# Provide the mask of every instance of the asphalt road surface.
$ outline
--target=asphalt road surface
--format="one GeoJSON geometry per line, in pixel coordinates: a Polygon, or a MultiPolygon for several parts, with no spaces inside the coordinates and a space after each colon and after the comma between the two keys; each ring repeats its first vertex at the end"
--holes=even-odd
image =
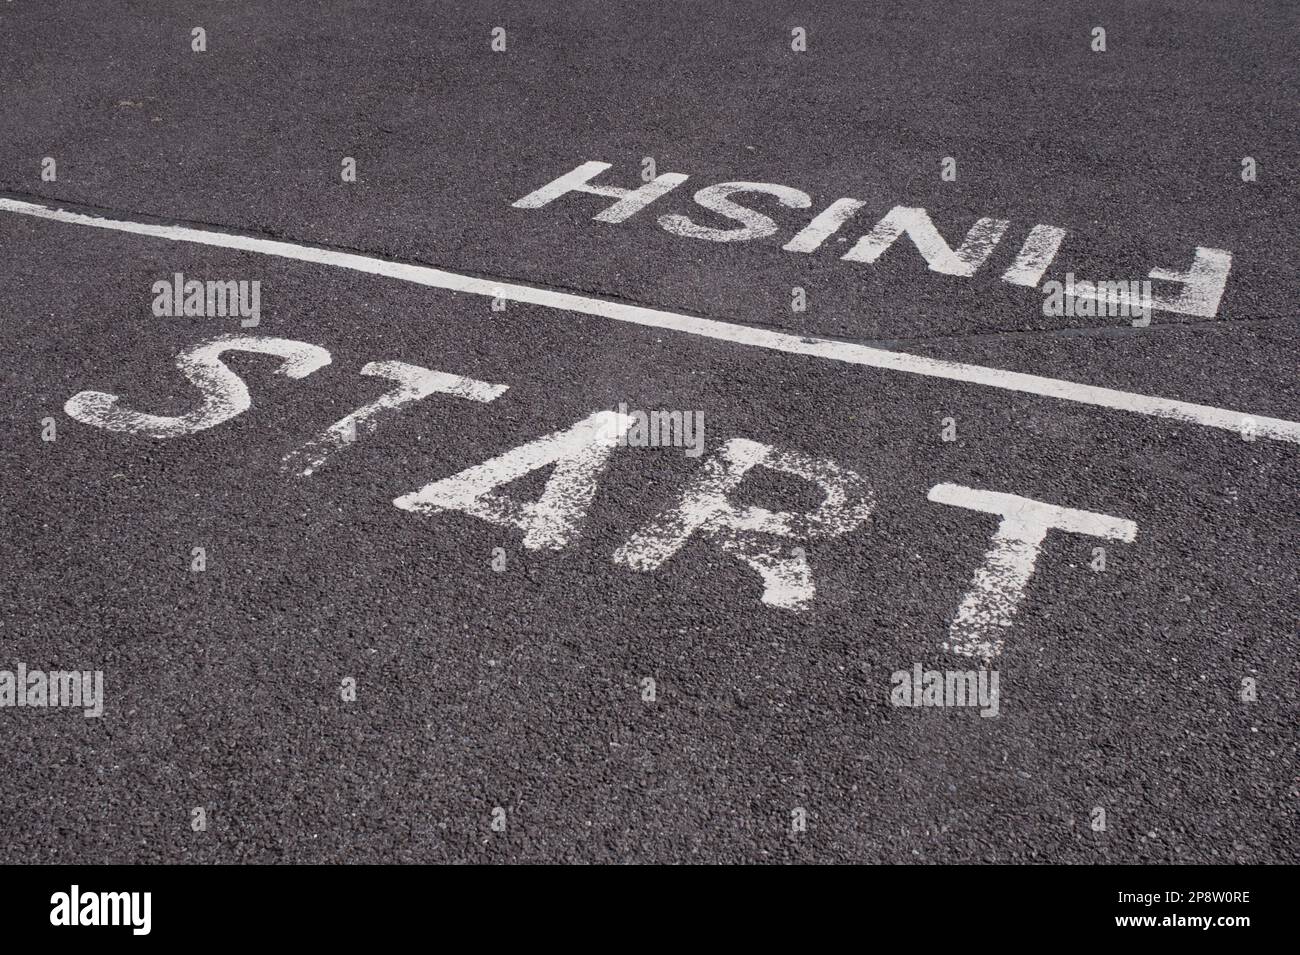
{"type": "Polygon", "coordinates": [[[1282,862],[1296,859],[1300,431],[1296,6],[1293,2],[717,2],[12,2],[0,4],[0,358],[8,431],[0,450],[0,862],[1282,862]],[[1067,276],[1140,290],[1119,299],[1048,295],[1067,276]],[[549,184],[578,169],[605,195],[549,184]]]}

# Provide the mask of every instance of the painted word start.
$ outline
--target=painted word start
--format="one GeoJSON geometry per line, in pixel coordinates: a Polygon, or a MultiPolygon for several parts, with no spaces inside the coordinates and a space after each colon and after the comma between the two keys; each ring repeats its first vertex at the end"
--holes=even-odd
{"type": "MultiPolygon", "coordinates": [[[[809,608],[817,592],[807,550],[814,541],[852,533],[868,523],[875,508],[875,495],[865,478],[832,460],[812,457],[736,436],[704,458],[673,504],[649,520],[612,553],[615,564],[648,573],[670,561],[692,538],[705,540],[751,569],[762,580],[762,603],[794,612],[809,608]],[[745,476],[761,467],[816,485],[823,499],[813,511],[794,513],[732,503],[745,476]]],[[[521,532],[524,548],[558,551],[577,541],[604,469],[638,419],[621,409],[597,411],[562,430],[549,433],[450,476],[440,477],[392,500],[395,507],[426,517],[458,512],[521,532]],[[553,469],[538,500],[521,501],[500,490],[534,471],[553,469]]],[[[1035,568],[1043,541],[1051,530],[1125,542],[1134,541],[1138,527],[1128,519],[1046,503],[1011,494],[941,483],[929,490],[928,500],[999,517],[991,543],[951,624],[944,650],[987,659],[996,658],[1035,568]]],[[[231,420],[251,408],[249,387],[221,359],[226,352],[246,352],[277,357],[276,375],[301,380],[331,363],[331,354],[319,345],[282,338],[231,334],[184,348],[175,364],[200,393],[195,409],[178,416],[157,415],[124,406],[119,395],[82,390],[65,402],[64,411],[78,422],[113,432],[164,440],[192,435],[231,420]]],[[[364,364],[359,373],[389,380],[394,386],[284,456],[281,470],[305,479],[377,425],[386,413],[435,394],[476,403],[492,403],[508,391],[508,387],[395,361],[364,364]]]]}

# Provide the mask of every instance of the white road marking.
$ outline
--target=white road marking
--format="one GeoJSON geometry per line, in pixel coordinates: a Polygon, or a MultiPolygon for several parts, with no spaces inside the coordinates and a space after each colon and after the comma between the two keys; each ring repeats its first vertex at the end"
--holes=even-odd
{"type": "Polygon", "coordinates": [[[754,192],[771,195],[784,207],[799,209],[810,208],[812,201],[807,193],[782,185],[758,182],[726,182],[703,188],[695,193],[694,202],[719,216],[741,223],[738,228],[726,229],[697,225],[687,215],[669,214],[658,217],[658,224],[667,231],[680,236],[722,242],[748,241],[773,235],[778,229],[776,222],[770,217],[731,201],[730,196],[737,193],[754,192]]]}
{"type": "Polygon", "coordinates": [[[861,476],[828,460],[816,460],[746,439],[736,438],[725,443],[719,453],[707,460],[684,492],[679,504],[658,516],[615,552],[614,561],[639,571],[654,571],[680,550],[695,532],[703,534],[760,575],[764,584],[762,603],[795,611],[808,609],[815,595],[815,587],[804,549],[771,542],[771,536],[793,539],[796,543],[848,533],[868,520],[874,507],[874,497],[861,476]],[[727,499],[753,467],[761,466],[812,482],[822,490],[825,499],[815,511],[805,514],[774,512],[755,506],[739,509],[727,499]]]}
{"type": "Polygon", "coordinates": [[[71,417],[83,423],[108,430],[161,439],[180,437],[213,427],[237,416],[251,407],[251,396],[243,380],[226,366],[220,357],[226,351],[243,351],[277,356],[283,359],[274,373],[299,380],[331,362],[329,351],[317,345],[283,338],[224,335],[214,340],[187,347],[177,355],[176,365],[202,393],[201,406],[182,416],[160,416],[119,407],[120,396],[94,391],[79,392],[65,403],[64,410],[71,417]]]}
{"type": "Polygon", "coordinates": [[[849,198],[841,198],[832,203],[828,208],[821,212],[783,246],[784,251],[811,253],[817,250],[827,238],[836,232],[860,209],[864,206],[865,202],[849,198]]]}
{"type": "Polygon", "coordinates": [[[1066,233],[1064,229],[1042,224],[1033,226],[1013,264],[1003,273],[1002,279],[1009,283],[1030,287],[1036,287],[1057,253],[1066,233]]]}
{"type": "Polygon", "coordinates": [[[178,226],[164,226],[103,218],[0,197],[0,210],[44,219],[163,239],[252,252],[358,271],[448,290],[491,297],[496,294],[513,301],[596,316],[637,325],[670,330],[731,343],[1016,392],[1135,413],[1239,433],[1249,419],[1255,435],[1300,445],[1300,422],[1243,413],[1227,409],[975,365],[940,360],[856,344],[817,339],[571,293],[463,275],[426,266],[397,263],[363,255],[309,247],[293,243],[178,226]]]}
{"type": "Polygon", "coordinates": [[[903,235],[907,235],[925,260],[929,269],[944,274],[965,277],[973,276],[995,248],[1009,225],[1009,220],[981,218],[973,226],[957,250],[953,250],[935,226],[924,208],[899,206],[894,208],[851,248],[841,259],[873,264],[903,235]]]}
{"type": "Polygon", "coordinates": [[[611,411],[597,412],[567,430],[549,434],[447,478],[435,481],[392,501],[397,507],[418,513],[432,514],[454,509],[498,525],[515,527],[524,530],[523,545],[529,549],[562,549],[575,539],[597,489],[597,480],[622,436],[632,424],[633,417],[611,411]],[[537,470],[555,466],[539,501],[522,503],[492,491],[537,470]]]}
{"type": "Polygon", "coordinates": [[[599,221],[614,223],[622,222],[687,179],[688,175],[673,173],[663,174],[635,189],[589,183],[591,179],[610,168],[610,163],[591,161],[582,164],[570,172],[512,203],[512,207],[529,209],[543,207],[562,195],[572,192],[579,192],[614,198],[619,200],[593,218],[599,221]]]}
{"type": "MultiPolygon", "coordinates": [[[[981,217],[955,252],[935,227],[925,208],[895,206],[841,259],[873,265],[901,235],[907,234],[932,271],[969,279],[981,268],[1000,241],[1009,224],[1008,220],[981,217]]],[[[778,229],[772,219],[731,203],[726,197],[740,186],[784,197],[782,203],[791,208],[809,208],[811,201],[805,192],[775,183],[732,183],[703,188],[694,195],[696,203],[728,218],[745,223],[741,228],[727,230],[696,226],[687,217],[676,214],[661,216],[658,221],[667,231],[692,238],[723,242],[743,242],[770,236],[778,229]]],[[[1231,252],[1197,246],[1195,263],[1186,271],[1153,267],[1148,277],[1185,286],[1179,293],[1152,296],[1150,308],[1208,318],[1215,317],[1232,263],[1231,252]]],[[[662,176],[637,189],[590,185],[590,180],[610,168],[608,163],[587,162],[512,204],[514,208],[536,209],[570,193],[586,193],[620,200],[594,217],[598,221],[622,222],[671,189],[685,176],[671,174],[675,181],[661,186],[662,176]]],[[[1054,226],[1038,225],[1032,229],[1013,264],[1002,274],[1003,282],[1034,288],[1058,252],[1065,231],[1054,226]]],[[[835,201],[782,247],[787,251],[808,253],[817,249],[865,204],[847,197],[835,201]]],[[[1133,325],[1149,325],[1148,315],[1133,325]]]]}
{"type": "MultiPolygon", "coordinates": [[[[1075,281],[1072,273],[1067,273],[1065,295],[1076,300],[1088,299],[1104,306],[1105,311],[1098,310],[1095,314],[1124,315],[1142,314],[1149,322],[1151,310],[1174,312],[1211,320],[1217,314],[1218,304],[1225,289],[1232,259],[1230,252],[1197,246],[1192,265],[1185,271],[1160,268],[1150,269],[1149,277],[1158,281],[1178,283],[1180,290],[1176,295],[1152,291],[1144,295],[1140,289],[1150,287],[1150,282],[1095,282],[1084,280],[1075,281]],[[1133,286],[1139,286],[1139,291],[1135,293],[1133,286]]],[[[1088,314],[1075,306],[1075,314],[1088,314]]],[[[1046,291],[1052,283],[1043,284],[1046,291]]]]}
{"type": "Polygon", "coordinates": [[[1134,541],[1138,528],[1133,521],[1099,513],[1048,504],[1012,494],[975,489],[946,482],[934,487],[927,496],[931,501],[1000,515],[1002,519],[981,567],[977,569],[970,590],[957,609],[944,650],[991,660],[1001,653],[1005,635],[1033,573],[1042,542],[1051,529],[1127,542],[1134,541]]]}
{"type": "Polygon", "coordinates": [[[1185,271],[1157,267],[1149,270],[1149,277],[1159,281],[1179,283],[1182,287],[1177,296],[1154,294],[1151,304],[1153,308],[1209,319],[1217,315],[1218,305],[1225,288],[1232,261],[1231,253],[1225,250],[1197,247],[1192,265],[1185,271]]]}
{"type": "Polygon", "coordinates": [[[361,370],[362,375],[384,377],[397,382],[397,386],[336,422],[319,435],[283,458],[281,470],[297,470],[300,477],[308,477],[324,463],[332,453],[356,441],[358,428],[370,433],[375,430],[380,412],[420,400],[435,392],[487,403],[509,390],[507,385],[494,385],[472,379],[436,371],[399,361],[368,362],[361,370]]]}

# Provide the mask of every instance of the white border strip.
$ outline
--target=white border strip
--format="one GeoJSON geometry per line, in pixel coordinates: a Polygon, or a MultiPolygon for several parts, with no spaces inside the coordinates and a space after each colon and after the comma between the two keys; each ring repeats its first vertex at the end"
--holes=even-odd
{"type": "Polygon", "coordinates": [[[1247,437],[1259,436],[1300,445],[1300,422],[1252,415],[1220,408],[1114,390],[1057,379],[935,359],[855,344],[811,338],[570,293],[462,275],[426,266],[396,263],[362,255],[309,247],[293,243],[177,226],[164,226],[110,219],[0,197],[0,210],[71,224],[89,226],[156,238],[252,252],[349,269],[448,290],[505,299],[772,350],[897,371],[1159,417],[1237,432],[1247,437]]]}

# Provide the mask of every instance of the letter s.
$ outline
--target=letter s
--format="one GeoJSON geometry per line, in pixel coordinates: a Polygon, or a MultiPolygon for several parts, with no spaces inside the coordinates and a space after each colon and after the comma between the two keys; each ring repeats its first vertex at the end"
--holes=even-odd
{"type": "Polygon", "coordinates": [[[664,215],[657,220],[664,230],[682,236],[724,242],[745,241],[769,236],[777,232],[777,225],[770,217],[739,205],[727,197],[736,192],[759,192],[775,196],[781,204],[789,208],[807,208],[811,206],[811,197],[802,191],[778,184],[755,182],[727,182],[706,187],[695,193],[694,201],[706,209],[743,224],[740,228],[727,230],[696,225],[685,215],[664,215]]]}
{"type": "Polygon", "coordinates": [[[329,364],[332,358],[327,350],[317,345],[282,338],[223,335],[213,340],[184,348],[176,358],[177,367],[203,394],[200,407],[179,417],[159,416],[119,407],[120,396],[94,391],[83,391],[70,398],[64,406],[65,413],[79,422],[112,431],[163,439],[185,436],[213,427],[238,415],[251,407],[250,393],[244,382],[224,364],[220,356],[227,351],[241,351],[280,356],[283,360],[274,373],[298,380],[329,364]]]}

